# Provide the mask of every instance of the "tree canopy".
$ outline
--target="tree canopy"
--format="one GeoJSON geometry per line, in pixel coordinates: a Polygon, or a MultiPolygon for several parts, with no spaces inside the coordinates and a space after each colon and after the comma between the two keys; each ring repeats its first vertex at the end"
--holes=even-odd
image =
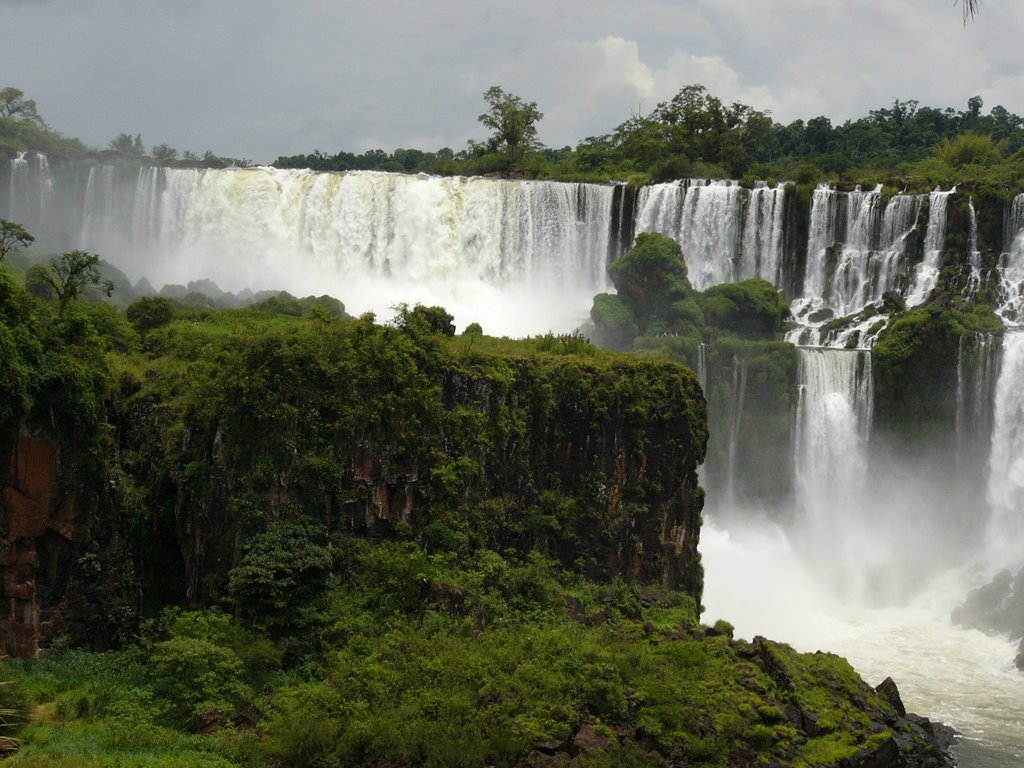
{"type": "Polygon", "coordinates": [[[484,94],[484,98],[489,106],[488,110],[478,117],[478,121],[492,131],[491,136],[481,145],[474,145],[479,149],[500,155],[505,161],[504,171],[510,174],[520,169],[526,153],[541,148],[537,138],[536,125],[543,117],[535,102],[526,102],[519,97],[506,92],[499,86],[491,86],[484,94]]]}
{"type": "Polygon", "coordinates": [[[113,290],[113,282],[102,278],[99,265],[100,260],[98,255],[79,250],[72,250],[52,260],[47,271],[40,274],[40,280],[51,288],[58,301],[62,312],[70,302],[77,298],[88,288],[97,288],[108,297],[113,290]]]}
{"type": "Polygon", "coordinates": [[[31,234],[20,225],[0,218],[0,262],[2,262],[8,254],[22,248],[27,247],[36,239],[31,234]]]}
{"type": "Polygon", "coordinates": [[[0,90],[0,119],[24,122],[40,127],[45,127],[45,123],[39,114],[34,100],[26,98],[24,92],[14,87],[7,87],[0,90]]]}

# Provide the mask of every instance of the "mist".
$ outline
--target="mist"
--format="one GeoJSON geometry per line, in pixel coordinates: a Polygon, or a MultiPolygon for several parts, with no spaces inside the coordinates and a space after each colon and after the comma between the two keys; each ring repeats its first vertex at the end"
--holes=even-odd
{"type": "MultiPolygon", "coordinates": [[[[1015,470],[1022,454],[1021,354],[1024,334],[1009,333],[995,390],[995,426],[988,446],[972,444],[967,413],[959,414],[957,442],[935,440],[909,448],[883,431],[872,435],[871,396],[854,360],[865,353],[801,348],[800,399],[794,417],[793,444],[778,448],[794,452],[793,494],[774,505],[748,506],[734,502],[737,492],[709,487],[701,545],[705,574],[704,621],[729,620],[741,637],[771,636],[804,651],[827,650],[847,657],[872,685],[893,675],[908,708],[954,724],[969,734],[957,748],[963,766],[1004,766],[1008,753],[1020,757],[1019,726],[1024,710],[1019,694],[1020,674],[1012,665],[1017,639],[955,625],[950,616],[972,589],[985,585],[1002,569],[1018,570],[1022,563],[1020,516],[1024,475],[1015,470]]],[[[765,469],[755,463],[743,469],[753,475],[765,469]]],[[[974,373],[961,365],[961,379],[974,373]]],[[[959,407],[967,410],[972,403],[965,397],[959,407]]]]}

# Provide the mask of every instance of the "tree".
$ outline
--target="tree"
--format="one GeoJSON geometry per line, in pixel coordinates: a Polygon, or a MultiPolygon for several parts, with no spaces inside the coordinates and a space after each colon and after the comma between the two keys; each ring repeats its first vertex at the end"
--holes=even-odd
{"type": "Polygon", "coordinates": [[[608,273],[621,299],[632,312],[642,331],[653,319],[668,317],[672,303],[686,298],[693,290],[687,275],[687,268],[677,241],[658,233],[639,233],[633,248],[609,266],[608,273]]]}
{"type": "Polygon", "coordinates": [[[88,288],[97,288],[107,296],[112,293],[114,286],[112,282],[101,277],[99,266],[99,256],[84,251],[74,250],[63,254],[51,262],[46,273],[40,276],[40,280],[52,289],[58,300],[60,311],[63,312],[67,305],[78,297],[88,288]]]}
{"type": "Polygon", "coordinates": [[[152,147],[152,156],[158,160],[164,162],[176,159],[178,154],[178,150],[164,143],[152,147]]]}
{"type": "Polygon", "coordinates": [[[959,0],[962,6],[964,22],[966,24],[968,20],[972,20],[975,14],[980,7],[981,0],[959,0]]]}
{"type": "Polygon", "coordinates": [[[525,102],[517,96],[506,93],[500,86],[493,86],[484,92],[484,98],[489,106],[488,111],[478,116],[478,121],[491,130],[493,134],[482,147],[487,151],[498,153],[504,156],[506,174],[518,170],[527,152],[537,149],[541,146],[537,139],[536,123],[543,118],[543,114],[538,110],[536,102],[525,102]]]}
{"type": "Polygon", "coordinates": [[[325,533],[321,526],[310,520],[283,520],[271,523],[265,531],[255,536],[246,544],[240,561],[229,573],[228,591],[238,613],[252,622],[266,626],[284,627],[302,617],[296,606],[306,605],[323,590],[331,568],[331,553],[322,543],[325,533]]]}
{"type": "Polygon", "coordinates": [[[10,253],[21,248],[27,247],[33,242],[35,238],[21,226],[15,223],[0,218],[0,263],[10,253]]]}
{"type": "Polygon", "coordinates": [[[144,145],[142,139],[141,134],[137,134],[133,137],[129,134],[125,133],[121,133],[111,140],[109,148],[124,154],[140,156],[145,154],[144,145]]]}
{"type": "Polygon", "coordinates": [[[173,320],[175,313],[174,305],[168,298],[161,296],[149,296],[138,299],[126,308],[126,315],[128,319],[141,334],[148,331],[168,324],[173,320]]]}
{"type": "Polygon", "coordinates": [[[12,87],[0,89],[0,119],[30,123],[42,128],[46,127],[45,123],[38,113],[35,100],[25,98],[23,91],[12,87]]]}

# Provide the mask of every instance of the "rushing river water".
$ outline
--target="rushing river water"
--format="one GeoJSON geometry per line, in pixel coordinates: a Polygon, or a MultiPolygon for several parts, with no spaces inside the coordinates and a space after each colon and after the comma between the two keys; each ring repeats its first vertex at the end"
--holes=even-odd
{"type": "Polygon", "coordinates": [[[962,734],[955,751],[961,768],[1007,768],[1024,764],[1024,676],[1012,664],[1017,646],[1008,639],[953,625],[949,616],[970,586],[983,581],[983,573],[960,569],[938,574],[923,591],[897,605],[879,605],[838,596],[817,577],[782,528],[744,524],[728,530],[710,521],[703,526],[701,549],[705,571],[704,622],[724,618],[734,624],[737,635],[748,639],[759,634],[788,643],[802,651],[828,650],[846,657],[868,683],[875,685],[891,675],[896,681],[907,710],[953,726],[962,734]]]}

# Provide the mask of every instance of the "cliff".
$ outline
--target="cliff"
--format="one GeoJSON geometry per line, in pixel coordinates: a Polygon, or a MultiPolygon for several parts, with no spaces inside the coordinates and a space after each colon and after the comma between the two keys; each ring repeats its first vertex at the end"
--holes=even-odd
{"type": "MultiPolygon", "coordinates": [[[[704,399],[693,374],[681,365],[601,354],[582,344],[574,354],[552,343],[550,350],[531,349],[528,342],[500,352],[479,352],[483,340],[418,337],[409,329],[357,324],[297,327],[280,334],[228,340],[214,365],[187,367],[192,397],[171,403],[162,394],[170,382],[145,370],[134,373],[117,419],[126,474],[138,477],[145,467],[163,480],[141,487],[153,517],[172,523],[184,569],[187,597],[196,605],[221,598],[241,545],[273,520],[291,517],[317,519],[326,532],[358,533],[372,539],[409,535],[418,540],[459,539],[464,546],[543,553],[591,578],[619,578],[684,590],[700,602],[701,576],[697,547],[702,496],[695,478],[707,437],[704,399]]],[[[167,349],[192,346],[178,328],[166,339],[167,349]]]]}

